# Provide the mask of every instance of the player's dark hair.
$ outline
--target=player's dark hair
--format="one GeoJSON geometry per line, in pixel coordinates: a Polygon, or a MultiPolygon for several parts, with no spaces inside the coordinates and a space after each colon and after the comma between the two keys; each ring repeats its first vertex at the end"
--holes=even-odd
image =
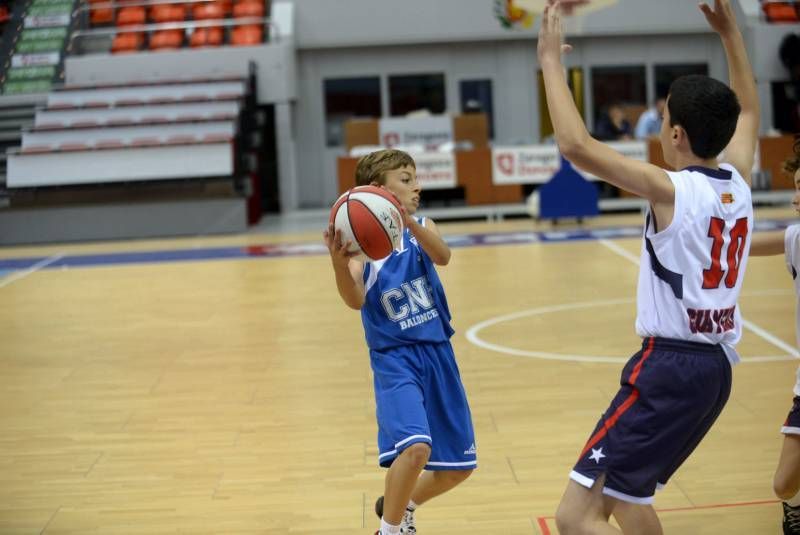
{"type": "Polygon", "coordinates": [[[370,153],[360,158],[357,164],[355,175],[357,186],[368,185],[374,182],[380,185],[385,184],[385,172],[403,167],[409,166],[416,169],[415,163],[413,159],[410,155],[403,151],[392,149],[385,149],[370,153]]]}
{"type": "Polygon", "coordinates": [[[793,176],[800,167],[800,134],[795,137],[793,148],[793,153],[783,164],[783,170],[787,173],[793,176]]]}
{"type": "Polygon", "coordinates": [[[699,158],[708,159],[718,156],[727,145],[734,133],[741,108],[735,93],[726,85],[712,78],[702,75],[687,75],[674,80],[671,84],[667,103],[670,117],[670,126],[679,125],[686,131],[692,152],[699,158]]]}

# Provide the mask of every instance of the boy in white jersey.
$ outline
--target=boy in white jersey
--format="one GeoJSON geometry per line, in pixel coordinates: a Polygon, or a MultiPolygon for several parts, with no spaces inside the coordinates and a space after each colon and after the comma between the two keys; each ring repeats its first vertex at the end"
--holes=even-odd
{"type": "MultiPolygon", "coordinates": [[[[796,381],[793,391],[794,396],[793,405],[781,429],[784,436],[783,446],[774,478],[774,490],[777,496],[783,500],[783,531],[785,535],[800,535],[800,369],[798,367],[796,381]]],[[[788,271],[792,275],[798,300],[797,316],[796,320],[798,344],[800,345],[800,276],[800,223],[789,227],[783,232],[764,233],[755,235],[752,241],[751,254],[755,256],[764,256],[784,254],[788,271]]],[[[795,186],[794,207],[800,214],[800,137],[794,142],[794,155],[784,163],[784,170],[792,176],[795,186]]]]}
{"type": "Polygon", "coordinates": [[[470,411],[450,341],[453,331],[449,324],[450,316],[443,288],[433,265],[448,265],[451,254],[432,219],[412,217],[419,205],[421,187],[416,179],[415,163],[407,153],[396,150],[381,150],[364,156],[357,164],[356,184],[381,186],[393,193],[404,207],[406,224],[400,249],[379,261],[363,263],[349,255],[350,241],[343,243],[339,232],[330,226],[325,233],[340,296],[348,306],[361,311],[373,373],[378,425],[379,465],[390,468],[386,475],[384,495],[376,501],[375,510],[381,521],[380,535],[416,532],[414,513],[416,507],[462,483],[477,466],[475,443],[470,411]]]}
{"type": "Polygon", "coordinates": [[[664,484],[700,442],[721,411],[730,393],[731,363],[737,360],[734,346],[742,333],[737,300],[746,265],[752,219],[750,176],[758,130],[759,111],[756,88],[742,38],[728,0],[716,0],[713,8],[701,3],[700,8],[712,29],[720,36],[728,60],[731,88],[706,76],[688,76],[674,80],[668,96],[660,138],[665,161],[678,172],[670,172],[653,165],[625,157],[590,136],[575,105],[565,79],[561,53],[570,47],[563,45],[559,3],[550,1],[544,12],[538,42],[538,57],[544,77],[547,102],[560,152],[577,167],[650,201],[644,235],[638,289],[636,332],[643,338],[642,350],[633,356],[623,370],[620,389],[580,454],[555,517],[561,534],[620,533],[608,520],[613,513],[624,534],[662,534],[662,527],[651,504],[657,487],[664,484]],[[718,164],[716,157],[724,149],[729,157],[726,164],[718,164]]]}

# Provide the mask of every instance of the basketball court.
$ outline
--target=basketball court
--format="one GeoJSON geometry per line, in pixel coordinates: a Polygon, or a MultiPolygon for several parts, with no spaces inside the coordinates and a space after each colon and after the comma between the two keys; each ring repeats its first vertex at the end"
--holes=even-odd
{"type": "MultiPolygon", "coordinates": [[[[324,215],[299,229],[279,220],[267,231],[227,237],[0,248],[0,425],[0,533],[229,533],[296,534],[373,533],[378,524],[371,507],[382,491],[384,472],[378,468],[371,376],[359,315],[339,302],[322,236],[324,215]]],[[[641,218],[633,214],[595,218],[581,227],[569,222],[557,226],[520,219],[502,222],[440,223],[454,253],[450,265],[440,270],[457,332],[453,340],[473,412],[480,467],[464,485],[422,507],[416,516],[420,533],[557,534],[553,516],[574,460],[617,387],[623,363],[639,346],[633,329],[641,218]]],[[[747,321],[730,401],[710,435],[655,500],[667,534],[779,534],[780,507],[770,487],[782,439],[779,428],[789,409],[797,362],[792,284],[781,257],[751,258],[740,304],[747,321]]],[[[788,207],[757,211],[767,227],[782,228],[796,217],[788,207]]]]}

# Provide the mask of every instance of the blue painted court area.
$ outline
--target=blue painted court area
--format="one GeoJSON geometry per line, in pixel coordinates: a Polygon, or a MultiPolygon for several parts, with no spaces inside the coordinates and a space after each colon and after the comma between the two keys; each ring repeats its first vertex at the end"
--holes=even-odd
{"type": "MultiPolygon", "coordinates": [[[[137,252],[127,252],[75,255],[66,255],[46,265],[42,269],[80,268],[102,266],[242,259],[256,259],[319,255],[327,254],[327,248],[321,243],[289,243],[256,245],[241,247],[227,247],[180,249],[137,252]]],[[[464,247],[594,240],[639,237],[643,231],[640,226],[609,227],[611,228],[538,231],[523,231],[477,234],[449,235],[444,238],[451,247],[464,247]]],[[[27,269],[47,259],[47,257],[27,257],[21,258],[0,259],[0,279],[14,271],[27,269]]],[[[755,229],[759,231],[780,230],[792,224],[796,220],[762,220],[756,222],[755,229]]]]}

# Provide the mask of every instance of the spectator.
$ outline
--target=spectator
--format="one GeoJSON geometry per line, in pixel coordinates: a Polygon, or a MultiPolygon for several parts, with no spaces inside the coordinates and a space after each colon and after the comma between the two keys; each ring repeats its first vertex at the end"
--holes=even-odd
{"type": "Polygon", "coordinates": [[[633,132],[630,124],[625,117],[625,112],[620,104],[614,103],[609,106],[607,112],[600,117],[596,126],[595,133],[596,138],[603,141],[626,140],[632,139],[633,132]]]}
{"type": "Polygon", "coordinates": [[[636,139],[646,139],[654,136],[658,136],[661,128],[663,111],[665,104],[665,98],[659,96],[654,105],[641,114],[637,122],[635,130],[635,135],[636,139]]]}

